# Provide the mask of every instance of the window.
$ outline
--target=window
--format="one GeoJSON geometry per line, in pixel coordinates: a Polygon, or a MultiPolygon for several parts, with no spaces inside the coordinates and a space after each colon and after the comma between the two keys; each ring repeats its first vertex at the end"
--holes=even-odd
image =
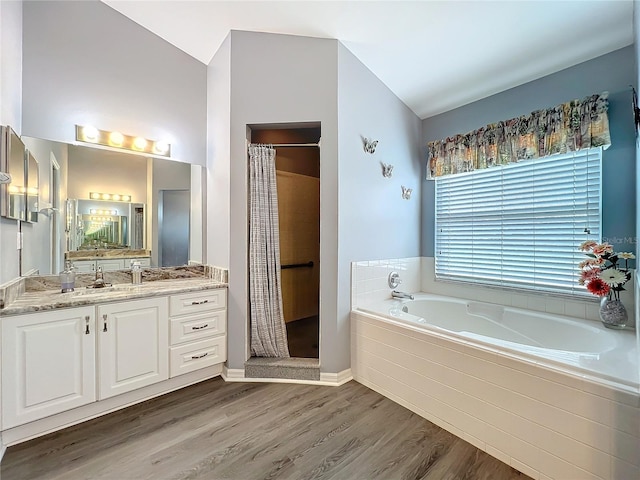
{"type": "Polygon", "coordinates": [[[580,243],[587,239],[600,240],[601,234],[601,148],[541,158],[473,172],[436,178],[435,265],[435,278],[558,293],[586,293],[585,288],[578,285],[578,263],[586,258],[578,249],[580,243]]]}

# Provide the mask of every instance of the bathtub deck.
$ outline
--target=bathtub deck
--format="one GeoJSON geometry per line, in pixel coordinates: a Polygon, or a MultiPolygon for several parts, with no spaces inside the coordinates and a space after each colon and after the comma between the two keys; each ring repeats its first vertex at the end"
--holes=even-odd
{"type": "Polygon", "coordinates": [[[9,448],[0,466],[1,480],[28,479],[32,480],[117,479],[238,479],[351,479],[356,480],[427,479],[438,480],[459,478],[485,480],[524,479],[528,477],[390,400],[354,381],[339,387],[284,384],[225,383],[219,378],[195,385],[35,440],[9,448]]]}

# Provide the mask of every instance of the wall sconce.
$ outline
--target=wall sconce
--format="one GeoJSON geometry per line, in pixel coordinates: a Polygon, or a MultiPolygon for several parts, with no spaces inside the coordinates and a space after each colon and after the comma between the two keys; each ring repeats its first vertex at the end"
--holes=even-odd
{"type": "Polygon", "coordinates": [[[162,141],[156,141],[124,134],[116,131],[107,131],[98,129],[92,126],[84,126],[76,125],[76,140],[78,141],[97,144],[105,146],[124,149],[140,153],[144,153],[166,157],[171,157],[171,147],[169,143],[162,141]]]}
{"type": "Polygon", "coordinates": [[[106,200],[115,201],[130,202],[131,200],[131,195],[114,194],[108,193],[90,192],[89,198],[93,200],[106,200]]]}

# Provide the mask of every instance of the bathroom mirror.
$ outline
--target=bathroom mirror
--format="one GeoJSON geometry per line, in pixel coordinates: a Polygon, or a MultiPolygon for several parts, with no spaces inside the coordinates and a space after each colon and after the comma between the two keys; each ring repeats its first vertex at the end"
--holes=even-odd
{"type": "Polygon", "coordinates": [[[140,256],[148,256],[152,267],[173,266],[202,262],[202,239],[203,209],[199,186],[204,182],[203,167],[173,160],[154,158],[142,155],[80,145],[67,144],[23,136],[24,143],[38,161],[40,173],[38,223],[23,231],[25,247],[23,253],[23,272],[37,270],[40,274],[57,273],[62,270],[65,257],[99,258],[115,254],[126,256],[126,252],[112,252],[116,249],[147,250],[140,256]],[[49,240],[50,251],[45,251],[39,238],[49,240]],[[111,200],[95,199],[96,194],[111,196],[111,200]],[[55,206],[53,199],[56,195],[61,201],[55,206]]]}
{"type": "Polygon", "coordinates": [[[38,222],[39,180],[39,166],[38,162],[30,151],[26,150],[26,212],[25,217],[28,222],[33,223],[38,222]]]}
{"type": "Polygon", "coordinates": [[[135,203],[113,202],[104,200],[80,199],[68,199],[66,203],[66,210],[68,229],[68,236],[67,251],[120,250],[140,250],[145,249],[144,236],[145,227],[144,220],[144,205],[135,203]]]}
{"type": "Polygon", "coordinates": [[[11,174],[11,183],[0,185],[0,215],[7,218],[25,221],[26,214],[26,193],[25,170],[25,146],[19,137],[10,126],[0,127],[0,171],[11,174]]]}

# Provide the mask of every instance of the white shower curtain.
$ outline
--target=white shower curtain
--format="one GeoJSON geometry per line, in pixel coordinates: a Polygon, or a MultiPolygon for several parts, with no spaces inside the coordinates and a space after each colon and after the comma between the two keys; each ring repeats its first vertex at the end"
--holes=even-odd
{"type": "Polygon", "coordinates": [[[249,252],[251,351],[252,356],[265,357],[289,357],[287,336],[282,304],[278,210],[275,159],[275,150],[264,145],[251,145],[249,149],[250,165],[250,243],[249,252]]]}

